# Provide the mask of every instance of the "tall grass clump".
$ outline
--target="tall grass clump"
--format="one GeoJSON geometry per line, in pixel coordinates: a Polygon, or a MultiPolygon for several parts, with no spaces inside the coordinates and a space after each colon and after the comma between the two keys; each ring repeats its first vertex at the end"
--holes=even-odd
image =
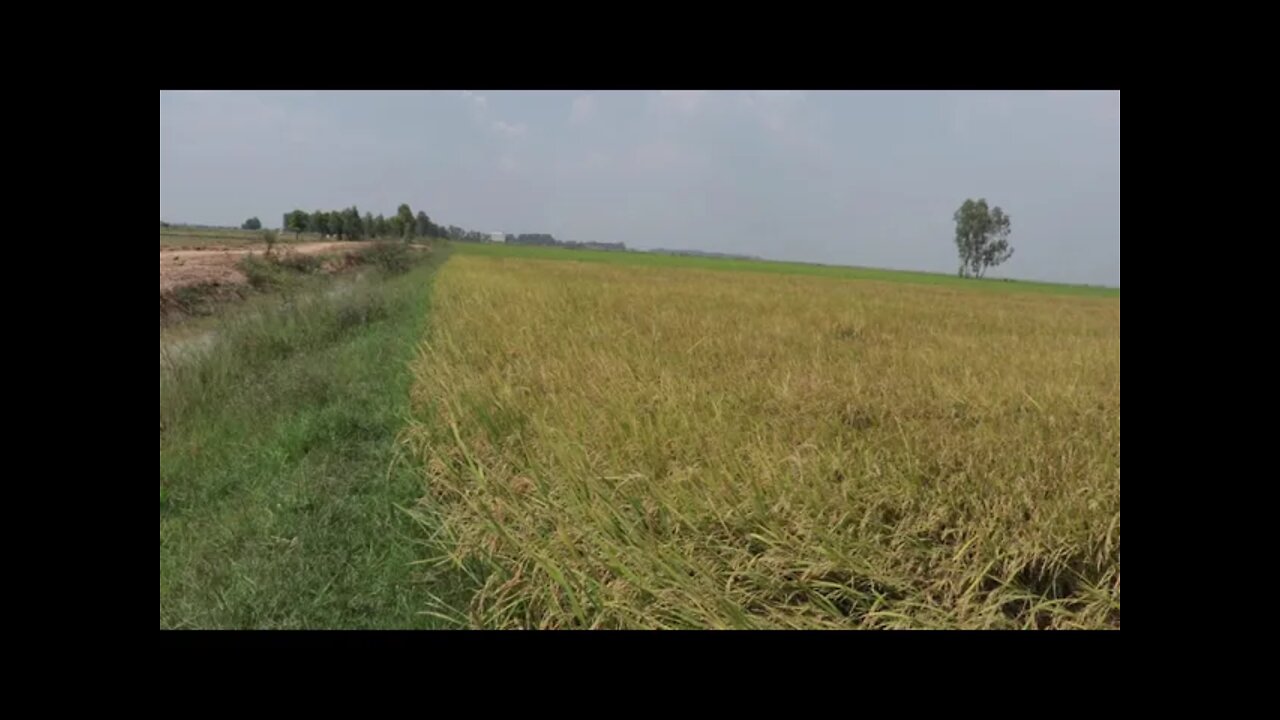
{"type": "Polygon", "coordinates": [[[356,253],[356,257],[360,263],[375,266],[388,273],[397,274],[405,272],[413,265],[415,256],[423,250],[419,248],[412,248],[404,243],[385,241],[381,241],[370,244],[356,253]]]}
{"type": "Polygon", "coordinates": [[[250,286],[254,289],[260,291],[270,291],[282,289],[292,284],[291,270],[277,262],[275,257],[271,255],[248,254],[238,261],[237,266],[247,279],[250,286]]]}
{"type": "Polygon", "coordinates": [[[323,255],[294,252],[287,252],[279,255],[272,255],[272,262],[284,269],[301,274],[312,274],[317,272],[323,267],[325,260],[323,255]]]}
{"type": "Polygon", "coordinates": [[[617,628],[1119,628],[1120,591],[1120,348],[1118,299],[987,293],[896,283],[458,256],[441,271],[432,300],[437,318],[415,365],[414,422],[406,435],[427,477],[425,508],[440,524],[432,559],[441,570],[467,570],[477,583],[465,620],[476,627],[617,628]]]}
{"type": "MultiPolygon", "coordinates": [[[[394,299],[380,286],[380,280],[403,273],[398,264],[391,270],[376,262],[373,273],[301,284],[301,276],[313,272],[323,259],[297,254],[270,256],[248,255],[239,264],[255,288],[275,293],[258,297],[253,304],[225,313],[208,335],[178,342],[161,339],[161,417],[172,422],[181,409],[220,390],[239,385],[242,376],[292,356],[326,347],[388,317],[394,309],[387,304],[394,299]]],[[[406,256],[409,269],[426,258],[425,254],[406,256]]]]}
{"type": "Polygon", "coordinates": [[[227,315],[219,324],[216,332],[178,343],[162,343],[160,353],[162,425],[166,417],[175,420],[181,409],[221,389],[241,384],[245,374],[263,370],[294,355],[322,348],[389,315],[387,297],[366,285],[346,288],[344,293],[330,297],[319,294],[293,298],[276,303],[262,303],[249,310],[227,315]]]}

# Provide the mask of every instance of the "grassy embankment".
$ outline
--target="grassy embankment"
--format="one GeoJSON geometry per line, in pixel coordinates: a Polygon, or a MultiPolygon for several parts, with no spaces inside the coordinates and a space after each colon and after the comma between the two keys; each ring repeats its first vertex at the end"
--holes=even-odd
{"type": "Polygon", "coordinates": [[[427,322],[432,278],[444,255],[438,251],[417,265],[394,249],[370,260],[360,275],[292,282],[189,326],[161,332],[160,535],[160,624],[162,628],[312,628],[429,627],[440,623],[420,613],[422,588],[415,584],[412,562],[422,555],[420,530],[402,510],[422,495],[420,474],[398,461],[397,437],[407,416],[410,381],[408,365],[427,322]]]}

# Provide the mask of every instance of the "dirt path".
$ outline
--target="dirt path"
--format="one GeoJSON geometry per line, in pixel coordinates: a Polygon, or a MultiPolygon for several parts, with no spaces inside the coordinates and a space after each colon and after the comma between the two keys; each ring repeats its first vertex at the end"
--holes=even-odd
{"type": "MultiPolygon", "coordinates": [[[[238,284],[246,282],[246,278],[236,267],[237,260],[250,253],[261,253],[267,249],[264,245],[232,247],[213,247],[197,249],[179,249],[169,250],[162,247],[160,251],[160,288],[161,292],[183,286],[205,283],[238,284]]],[[[277,251],[310,254],[335,253],[360,247],[361,243],[343,242],[316,242],[314,243],[284,244],[277,246],[277,251]]]]}

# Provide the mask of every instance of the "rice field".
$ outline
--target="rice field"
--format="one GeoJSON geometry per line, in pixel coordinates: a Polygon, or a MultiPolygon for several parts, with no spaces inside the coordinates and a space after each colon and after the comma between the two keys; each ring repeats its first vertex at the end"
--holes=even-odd
{"type": "Polygon", "coordinates": [[[1120,308],[1118,296],[981,291],[982,284],[927,284],[699,267],[699,263],[625,264],[487,251],[455,253],[433,287],[433,320],[413,365],[412,420],[402,438],[426,477],[427,494],[417,510],[434,535],[422,567],[470,577],[475,590],[465,608],[438,602],[431,613],[477,628],[1120,628],[1120,308]]]}

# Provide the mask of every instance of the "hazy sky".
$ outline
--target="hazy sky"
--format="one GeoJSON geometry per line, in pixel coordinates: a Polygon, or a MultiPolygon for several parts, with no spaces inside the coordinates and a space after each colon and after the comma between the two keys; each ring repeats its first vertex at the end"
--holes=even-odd
{"type": "Polygon", "coordinates": [[[251,215],[276,228],[288,209],[335,209],[357,204],[361,212],[392,214],[402,201],[436,221],[487,232],[550,233],[563,240],[620,241],[637,248],[685,248],[749,254],[776,259],[951,272],[958,267],[952,213],[967,197],[984,197],[1012,215],[1014,255],[994,276],[1120,285],[1120,92],[998,92],[634,91],[242,92],[160,92],[160,216],[167,221],[237,225],[251,215]]]}

